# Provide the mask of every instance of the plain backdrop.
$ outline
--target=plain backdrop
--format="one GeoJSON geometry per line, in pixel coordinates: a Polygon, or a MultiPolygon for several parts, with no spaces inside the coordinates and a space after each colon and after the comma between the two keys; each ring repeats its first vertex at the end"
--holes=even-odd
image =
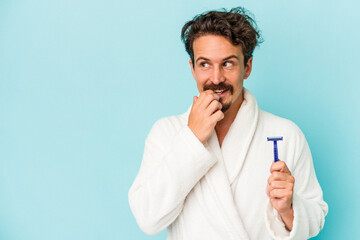
{"type": "Polygon", "coordinates": [[[211,0],[155,1],[81,0],[0,0],[0,239],[5,240],[166,239],[166,231],[154,236],[148,236],[139,229],[129,208],[127,194],[140,166],[145,139],[153,123],[160,118],[185,112],[192,102],[192,97],[198,93],[188,63],[189,58],[180,39],[180,32],[184,23],[198,14],[208,10],[244,6],[254,14],[265,41],[254,52],[253,72],[244,84],[256,97],[259,105],[262,109],[294,121],[303,130],[312,151],[316,172],[329,208],[324,229],[315,239],[353,239],[360,235],[359,220],[360,209],[359,176],[360,159],[359,58],[360,27],[359,2],[347,0],[297,1],[287,0],[259,1],[211,0]]]}

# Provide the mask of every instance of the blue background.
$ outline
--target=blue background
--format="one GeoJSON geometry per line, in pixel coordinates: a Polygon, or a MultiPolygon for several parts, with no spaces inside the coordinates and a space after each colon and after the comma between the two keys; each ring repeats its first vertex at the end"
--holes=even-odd
{"type": "Polygon", "coordinates": [[[360,206],[359,181],[360,151],[359,66],[360,18],[358,12],[360,5],[356,0],[291,1],[287,0],[265,1],[204,0],[200,1],[126,1],[104,0],[100,1],[40,0],[25,1],[0,0],[0,239],[10,240],[103,239],[166,239],[166,232],[147,237],[138,227],[128,205],[127,194],[140,166],[145,139],[153,123],[161,117],[185,112],[197,91],[188,63],[188,57],[180,40],[181,27],[196,14],[209,10],[242,5],[254,13],[265,42],[255,50],[253,72],[244,85],[252,91],[262,109],[292,120],[301,127],[310,145],[318,178],[324,192],[324,199],[330,206],[324,229],[315,239],[352,239],[360,234],[359,222],[360,206]]]}

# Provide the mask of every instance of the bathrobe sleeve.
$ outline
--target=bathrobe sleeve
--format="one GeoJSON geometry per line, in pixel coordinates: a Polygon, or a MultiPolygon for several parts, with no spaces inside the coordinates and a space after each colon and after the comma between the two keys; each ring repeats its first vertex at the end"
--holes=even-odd
{"type": "Polygon", "coordinates": [[[140,228],[147,234],[155,234],[163,230],[175,220],[182,210],[185,198],[194,186],[206,173],[217,160],[196,137],[187,125],[179,127],[177,119],[165,118],[155,123],[149,134],[145,143],[143,158],[139,172],[128,193],[130,207],[135,217],[140,228]]]}
{"type": "Polygon", "coordinates": [[[307,239],[317,235],[324,226],[325,218],[328,211],[328,206],[323,200],[323,194],[315,173],[313,162],[310,150],[306,140],[300,129],[296,127],[294,139],[294,152],[293,159],[284,159],[293,175],[295,178],[295,183],[293,197],[293,205],[294,215],[293,228],[291,232],[287,231],[278,212],[274,209],[269,201],[267,205],[266,214],[266,222],[267,228],[273,239],[307,239]]]}

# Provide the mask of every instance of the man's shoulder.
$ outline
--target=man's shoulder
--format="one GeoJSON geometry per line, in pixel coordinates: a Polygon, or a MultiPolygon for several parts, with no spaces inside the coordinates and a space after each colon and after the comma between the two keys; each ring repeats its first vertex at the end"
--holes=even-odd
{"type": "Polygon", "coordinates": [[[276,115],[262,110],[260,110],[260,120],[262,123],[264,127],[273,129],[274,130],[280,130],[281,128],[281,132],[284,132],[298,134],[302,134],[301,130],[300,129],[297,124],[290,120],[276,115]]]}
{"type": "Polygon", "coordinates": [[[180,131],[183,127],[187,125],[188,119],[188,111],[184,113],[179,115],[169,116],[161,118],[155,122],[149,134],[154,133],[159,133],[168,135],[172,135],[175,134],[180,131]]]}
{"type": "Polygon", "coordinates": [[[168,116],[161,118],[155,122],[154,126],[172,127],[176,127],[183,126],[187,124],[187,112],[183,113],[178,115],[168,116]]]}
{"type": "MultiPolygon", "coordinates": [[[[302,152],[307,143],[306,139],[303,133],[299,127],[292,121],[288,119],[274,115],[274,114],[260,110],[261,114],[259,119],[261,128],[260,132],[268,137],[282,136],[284,140],[282,141],[286,142],[287,149],[290,149],[298,155],[302,152]]],[[[279,143],[282,144],[284,143],[279,143]]]]}

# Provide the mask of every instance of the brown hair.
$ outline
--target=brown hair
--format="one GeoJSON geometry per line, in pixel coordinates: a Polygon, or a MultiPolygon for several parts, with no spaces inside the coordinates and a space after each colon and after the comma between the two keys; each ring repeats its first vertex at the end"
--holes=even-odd
{"type": "Polygon", "coordinates": [[[220,11],[211,11],[200,14],[194,17],[193,20],[188,21],[183,27],[181,33],[181,38],[185,45],[185,48],[191,59],[194,65],[194,60],[193,43],[196,38],[209,34],[218,35],[223,36],[231,41],[233,45],[237,45],[241,44],[243,52],[245,66],[250,56],[251,58],[255,47],[260,44],[263,40],[251,13],[244,8],[238,7],[234,8],[227,12],[225,8],[220,11]]]}

